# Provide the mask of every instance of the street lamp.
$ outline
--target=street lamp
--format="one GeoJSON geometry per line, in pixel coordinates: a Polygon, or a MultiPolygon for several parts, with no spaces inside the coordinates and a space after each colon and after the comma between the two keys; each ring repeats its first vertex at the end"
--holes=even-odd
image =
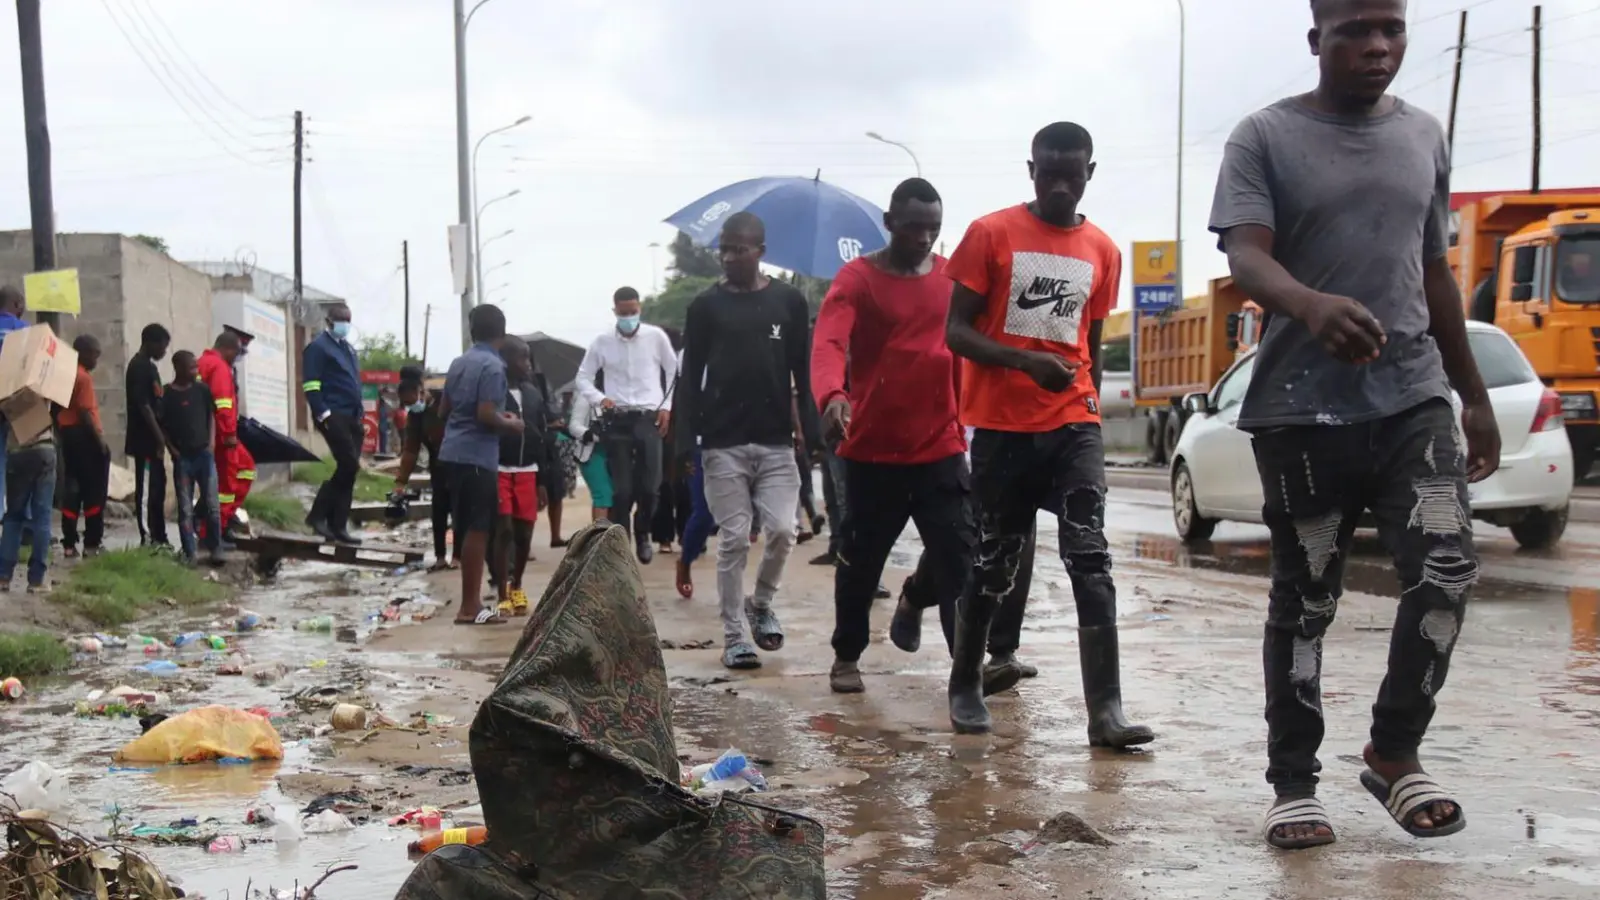
{"type": "Polygon", "coordinates": [[[502,238],[509,236],[515,232],[515,228],[509,229],[483,240],[479,248],[486,247],[493,242],[502,238]]]}
{"type": "Polygon", "coordinates": [[[659,295],[659,271],[657,265],[658,250],[662,245],[658,242],[651,242],[647,245],[651,252],[652,284],[652,295],[659,295]]]}
{"type": "MultiPolygon", "coordinates": [[[[472,18],[489,0],[480,0],[467,11],[466,0],[453,0],[453,19],[456,102],[456,139],[458,162],[458,224],[462,229],[472,228],[475,181],[472,170],[472,156],[469,152],[470,137],[468,115],[467,60],[466,32],[472,18]]],[[[464,260],[466,268],[463,291],[460,297],[461,317],[461,340],[463,350],[470,348],[470,327],[468,319],[474,303],[473,260],[464,260]]],[[[474,233],[466,242],[468,253],[472,252],[474,233]]]]}
{"type": "MultiPolygon", "coordinates": [[[[522,191],[518,188],[490,200],[478,207],[473,220],[473,234],[475,238],[481,234],[481,216],[486,209],[496,203],[519,195],[522,191]]],[[[482,244],[474,244],[474,262],[476,269],[477,283],[482,285],[482,244]]]]}
{"type": "Polygon", "coordinates": [[[874,131],[867,131],[865,136],[870,139],[899,148],[906,152],[911,158],[915,167],[917,176],[921,178],[922,172],[919,161],[915,154],[909,146],[903,143],[885,138],[880,134],[874,131]]]}
{"type": "Polygon", "coordinates": [[[493,273],[512,264],[515,261],[511,259],[507,259],[485,270],[485,275],[493,273]]]}

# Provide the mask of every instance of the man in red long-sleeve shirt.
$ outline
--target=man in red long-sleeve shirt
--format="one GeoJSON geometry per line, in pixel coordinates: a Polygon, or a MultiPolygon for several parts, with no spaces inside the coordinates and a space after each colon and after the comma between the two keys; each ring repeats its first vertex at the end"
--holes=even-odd
{"type": "Polygon", "coordinates": [[[198,360],[199,375],[210,391],[215,407],[215,461],[218,479],[218,495],[221,525],[224,539],[233,528],[235,514],[249,493],[256,475],[254,459],[238,438],[237,387],[232,367],[244,350],[245,340],[232,330],[226,330],[216,338],[213,348],[206,350],[198,360]]]}
{"type": "MultiPolygon", "coordinates": [[[[891,236],[889,246],[848,263],[837,275],[819,313],[813,340],[812,385],[829,443],[840,439],[837,455],[844,461],[846,504],[850,510],[841,540],[835,583],[836,627],[831,641],[836,654],[829,681],[834,692],[855,693],[864,690],[858,662],[870,639],[869,613],[887,557],[908,521],[914,522],[937,572],[932,580],[941,589],[926,592],[939,606],[948,641],[953,639],[955,601],[971,567],[976,545],[974,521],[967,500],[969,479],[964,434],[957,417],[957,365],[943,338],[952,285],[932,248],[942,226],[942,202],[932,185],[917,177],[897,186],[884,220],[891,236]]],[[[902,601],[890,630],[896,645],[910,652],[918,649],[921,609],[902,601]]],[[[992,692],[1011,684],[991,684],[992,692]]]]}

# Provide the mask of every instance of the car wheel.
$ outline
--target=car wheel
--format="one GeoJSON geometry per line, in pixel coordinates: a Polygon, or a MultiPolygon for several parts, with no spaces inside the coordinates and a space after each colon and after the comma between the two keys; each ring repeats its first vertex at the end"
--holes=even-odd
{"type": "Polygon", "coordinates": [[[1207,540],[1213,535],[1219,520],[1203,517],[1196,507],[1192,475],[1185,462],[1177,461],[1172,480],[1172,495],[1174,522],[1179,538],[1186,542],[1197,542],[1207,540]]]}
{"type": "Polygon", "coordinates": [[[1555,545],[1562,537],[1568,522],[1569,508],[1564,506],[1556,510],[1534,509],[1529,511],[1520,519],[1509,526],[1513,536],[1522,548],[1531,550],[1546,549],[1555,545]]]}
{"type": "Polygon", "coordinates": [[[1177,448],[1186,419],[1179,411],[1175,410],[1167,418],[1164,427],[1164,438],[1163,443],[1166,459],[1172,460],[1177,458],[1177,448]]]}

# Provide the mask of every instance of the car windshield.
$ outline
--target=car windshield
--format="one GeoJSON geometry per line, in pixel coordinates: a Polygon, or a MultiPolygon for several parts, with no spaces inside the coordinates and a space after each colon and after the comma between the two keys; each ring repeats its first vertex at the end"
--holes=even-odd
{"type": "Polygon", "coordinates": [[[1560,299],[1570,303],[1600,303],[1600,234],[1583,234],[1562,238],[1557,247],[1556,293],[1560,299]]]}
{"type": "Polygon", "coordinates": [[[1486,387],[1492,389],[1535,381],[1537,376],[1520,349],[1510,338],[1498,332],[1471,330],[1468,335],[1470,349],[1486,387]]]}

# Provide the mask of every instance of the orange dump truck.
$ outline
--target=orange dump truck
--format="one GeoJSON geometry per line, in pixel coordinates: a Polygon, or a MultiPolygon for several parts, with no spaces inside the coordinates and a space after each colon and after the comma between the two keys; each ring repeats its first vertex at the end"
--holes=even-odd
{"type": "Polygon", "coordinates": [[[1590,470],[1600,446],[1600,187],[1543,191],[1539,193],[1513,192],[1458,193],[1452,197],[1453,219],[1450,259],[1471,318],[1499,326],[1516,341],[1542,381],[1560,396],[1578,479],[1590,470]]]}
{"type": "Polygon", "coordinates": [[[1207,294],[1186,299],[1183,307],[1161,314],[1139,316],[1134,365],[1134,402],[1147,418],[1145,449],[1150,461],[1165,465],[1175,449],[1186,418],[1180,402],[1189,393],[1208,392],[1239,356],[1255,345],[1260,336],[1261,310],[1236,287],[1231,276],[1211,280],[1207,294]]]}

